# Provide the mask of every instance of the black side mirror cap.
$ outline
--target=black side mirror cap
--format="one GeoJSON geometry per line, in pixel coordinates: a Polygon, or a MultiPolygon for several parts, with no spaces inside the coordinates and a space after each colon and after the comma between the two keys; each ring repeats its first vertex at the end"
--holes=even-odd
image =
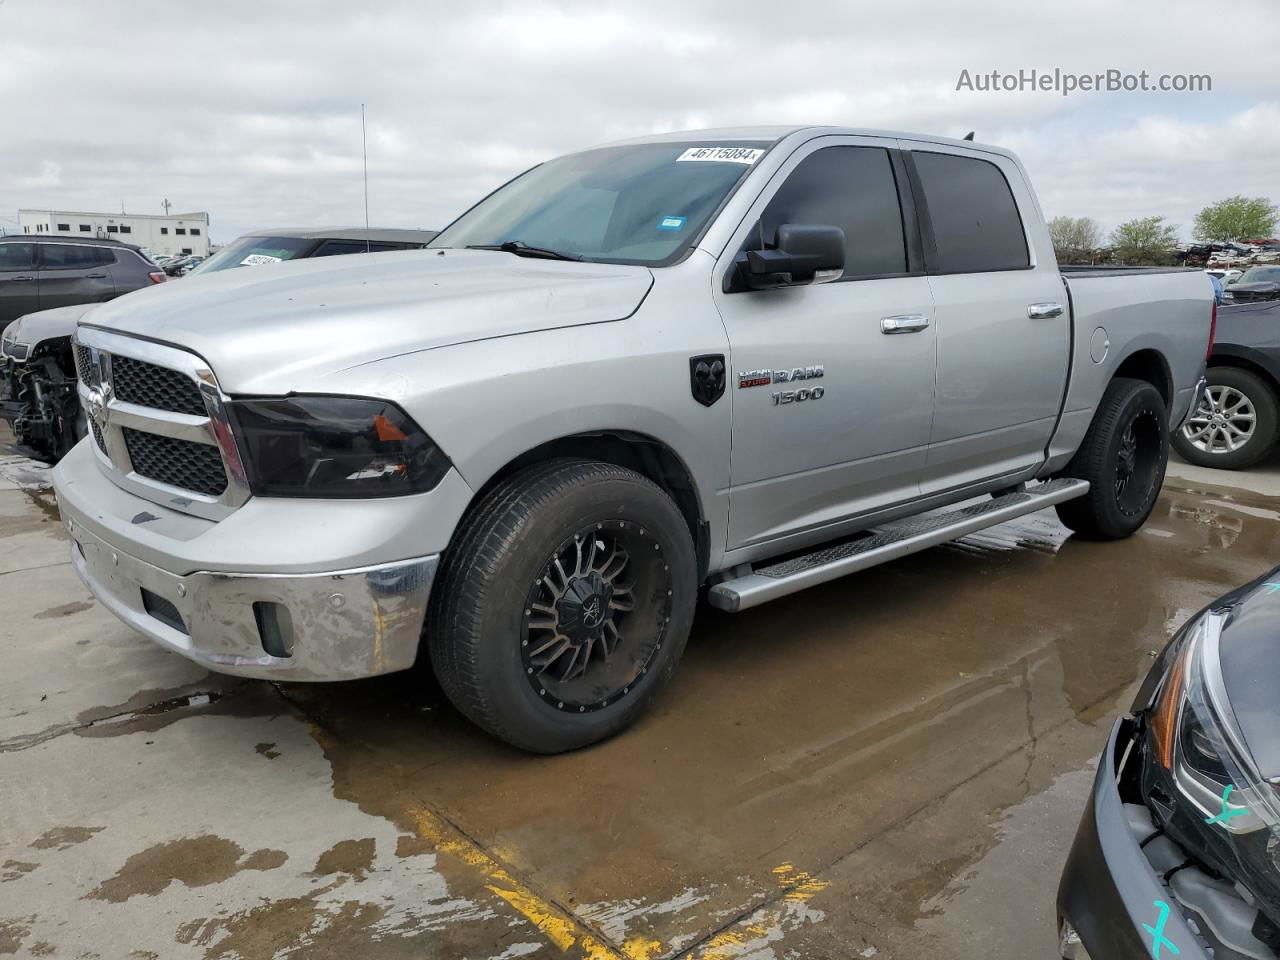
{"type": "Polygon", "coordinates": [[[747,286],[756,289],[821,282],[837,279],[844,270],[844,230],[834,226],[799,224],[784,224],[777,227],[774,248],[765,250],[748,250],[742,276],[747,286]]]}

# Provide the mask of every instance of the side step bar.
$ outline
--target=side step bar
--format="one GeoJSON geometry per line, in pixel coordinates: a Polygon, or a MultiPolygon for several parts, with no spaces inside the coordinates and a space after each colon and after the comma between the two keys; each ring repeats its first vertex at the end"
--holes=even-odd
{"type": "Polygon", "coordinates": [[[732,612],[748,609],[771,600],[956,539],[985,528],[1086,494],[1091,486],[1084,480],[1060,478],[951,511],[931,512],[880,526],[863,537],[764,567],[744,576],[716,584],[709,590],[709,601],[718,608],[732,612]]]}

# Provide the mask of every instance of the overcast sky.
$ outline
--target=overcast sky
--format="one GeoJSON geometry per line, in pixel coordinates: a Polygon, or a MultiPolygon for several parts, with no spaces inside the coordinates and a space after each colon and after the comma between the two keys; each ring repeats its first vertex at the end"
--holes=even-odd
{"type": "Polygon", "coordinates": [[[440,227],[490,189],[538,160],[593,144],[654,131],[751,123],[828,123],[977,137],[1021,152],[1047,214],[1092,215],[1107,228],[1135,216],[1164,215],[1187,236],[1195,211],[1235,192],[1280,200],[1280,1],[1236,0],[1224,5],[1176,0],[965,2],[762,2],[494,3],[211,0],[203,3],[84,0],[0,0],[0,227],[12,228],[19,206],[161,214],[166,197],[177,211],[208,210],[214,241],[223,243],[255,227],[361,223],[360,103],[368,104],[370,218],[373,225],[440,227]],[[959,74],[1056,68],[1077,73],[1114,70],[1212,75],[1210,93],[957,92],[959,74]]]}

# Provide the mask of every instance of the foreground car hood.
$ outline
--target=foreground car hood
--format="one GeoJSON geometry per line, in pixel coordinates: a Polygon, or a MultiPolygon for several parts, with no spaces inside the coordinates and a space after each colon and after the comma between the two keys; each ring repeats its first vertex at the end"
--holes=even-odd
{"type": "Polygon", "coordinates": [[[464,342],[625,318],[635,311],[653,283],[647,268],[531,259],[493,251],[424,250],[323,258],[195,276],[122,297],[100,307],[87,321],[90,325],[187,348],[206,359],[227,393],[280,393],[303,389],[327,374],[379,359],[464,342]]]}
{"type": "Polygon", "coordinates": [[[1280,777],[1280,700],[1276,697],[1280,686],[1280,589],[1273,589],[1269,584],[1280,584],[1280,567],[1233,603],[1231,616],[1222,633],[1219,647],[1224,685],[1238,723],[1261,774],[1268,779],[1280,777]]]}
{"type": "Polygon", "coordinates": [[[84,304],[60,307],[24,315],[5,328],[5,339],[11,339],[20,344],[35,345],[45,340],[72,336],[78,321],[91,310],[98,307],[99,303],[84,304]]]}

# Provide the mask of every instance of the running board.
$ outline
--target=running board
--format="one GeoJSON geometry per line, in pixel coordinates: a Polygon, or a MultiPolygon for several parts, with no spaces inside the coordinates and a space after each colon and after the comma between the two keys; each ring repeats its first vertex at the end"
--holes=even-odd
{"type": "Polygon", "coordinates": [[[876,528],[867,536],[761,568],[747,575],[716,584],[709,590],[709,600],[715,607],[732,612],[740,611],[795,592],[950,541],[998,524],[1086,494],[1091,486],[1087,480],[1061,478],[1038,484],[1023,491],[1013,492],[948,512],[932,512],[900,520],[876,528]]]}

